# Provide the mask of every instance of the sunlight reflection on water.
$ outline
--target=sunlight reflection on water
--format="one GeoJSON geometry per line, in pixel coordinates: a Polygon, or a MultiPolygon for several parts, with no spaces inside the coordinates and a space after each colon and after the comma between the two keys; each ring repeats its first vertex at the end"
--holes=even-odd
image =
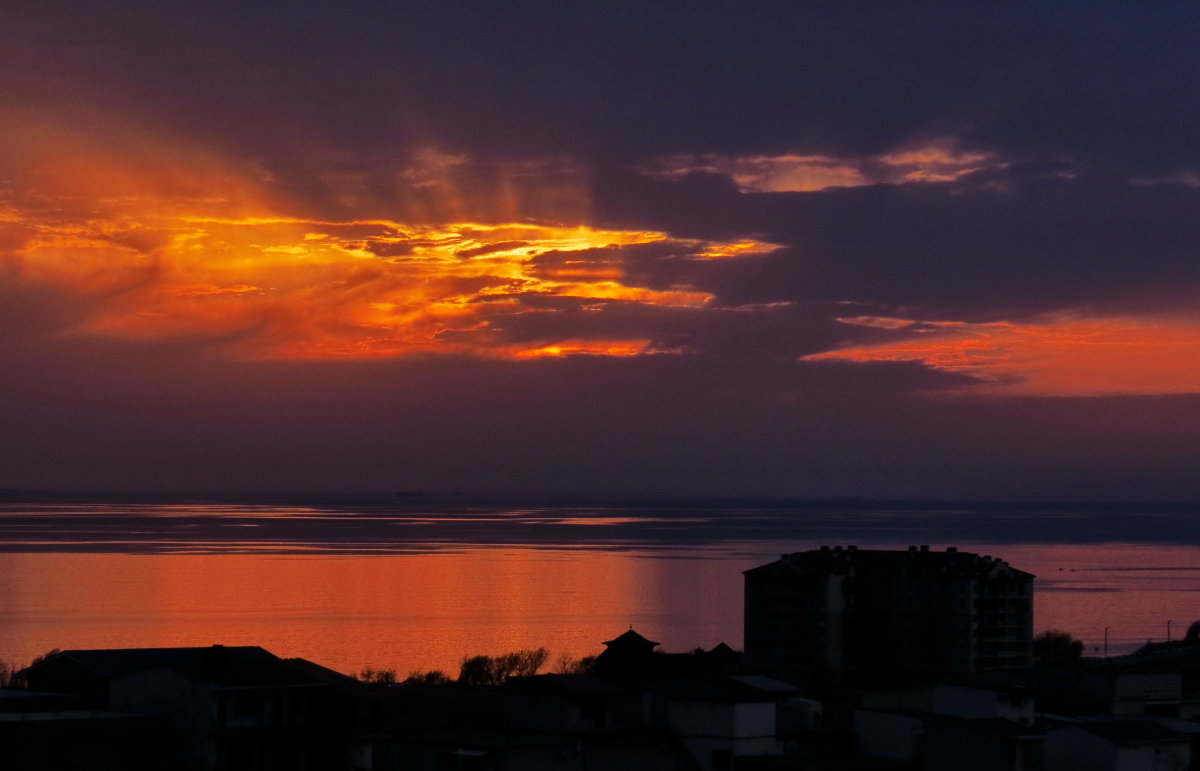
{"type": "MultiPolygon", "coordinates": [[[[795,511],[776,509],[653,510],[454,507],[444,511],[379,509],[332,511],[309,507],[0,505],[0,659],[22,663],[50,648],[259,644],[282,656],[301,656],[349,673],[366,665],[455,671],[463,655],[544,645],[556,656],[593,654],[630,625],[676,652],[723,642],[741,647],[742,571],[790,552],[851,541],[863,548],[901,548],[916,542],[995,555],[1037,576],[1035,629],[1061,628],[1084,640],[1090,652],[1101,652],[1107,627],[1109,653],[1128,652],[1150,638],[1165,639],[1169,620],[1177,638],[1200,610],[1200,550],[1193,544],[1101,540],[1094,543],[1038,543],[1027,522],[1012,525],[1024,538],[977,532],[1001,515],[974,522],[961,512],[795,511]]],[[[1076,515],[1033,519],[1049,528],[1076,515]]],[[[1121,534],[1112,516],[1098,532],[1121,534]]]]}

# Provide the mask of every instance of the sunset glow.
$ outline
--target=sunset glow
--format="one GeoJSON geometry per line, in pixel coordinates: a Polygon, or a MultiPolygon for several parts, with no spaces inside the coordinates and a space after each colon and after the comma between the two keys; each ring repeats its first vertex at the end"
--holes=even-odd
{"type": "Polygon", "coordinates": [[[967,375],[984,383],[970,388],[970,393],[1071,396],[1200,393],[1200,319],[1132,317],[1092,318],[1061,317],[1038,323],[937,321],[931,322],[875,317],[839,318],[842,323],[888,330],[898,336],[895,341],[848,347],[805,357],[805,361],[896,362],[918,362],[937,370],[967,375]]]}
{"type": "Polygon", "coordinates": [[[4,3],[0,22],[0,421],[11,440],[0,452],[0,495],[7,489],[236,494],[442,490],[500,497],[1014,499],[1200,500],[1200,309],[1200,171],[1194,89],[1200,66],[1195,3],[1098,11],[1085,2],[977,8],[806,3],[605,6],[465,3],[193,3],[4,3]]]}
{"type": "MultiPolygon", "coordinates": [[[[520,317],[586,312],[603,317],[608,305],[634,305],[663,309],[704,307],[713,295],[688,285],[649,286],[630,278],[626,263],[644,246],[666,247],[676,260],[722,259],[768,252],[778,247],[746,238],[727,242],[674,238],[662,231],[602,229],[580,224],[525,221],[429,221],[382,218],[337,220],[280,213],[297,207],[273,199],[252,181],[211,168],[139,171],[127,162],[78,158],[69,169],[56,159],[53,186],[7,191],[0,213],[6,273],[22,283],[55,287],[85,297],[95,310],[75,333],[134,339],[182,339],[215,341],[242,357],[324,359],[396,357],[415,354],[452,353],[519,359],[579,354],[625,356],[668,351],[646,336],[614,336],[597,328],[596,336],[545,331],[510,340],[509,329],[520,317]]],[[[413,184],[447,186],[432,175],[449,162],[437,155],[413,184]]]]}

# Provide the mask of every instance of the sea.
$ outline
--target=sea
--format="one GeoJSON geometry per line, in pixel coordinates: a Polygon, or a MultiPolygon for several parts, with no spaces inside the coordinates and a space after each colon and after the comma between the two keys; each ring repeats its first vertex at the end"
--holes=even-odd
{"type": "Polygon", "coordinates": [[[1200,507],[1187,505],[976,503],[857,501],[655,501],[522,503],[401,496],[387,498],[225,501],[0,500],[0,661],[19,667],[51,649],[232,645],[259,645],[282,657],[302,657],[350,675],[366,668],[395,670],[399,676],[437,669],[454,676],[463,657],[541,647],[550,650],[549,670],[603,650],[603,643],[632,628],[673,653],[742,643],[743,572],[789,553],[830,545],[864,549],[955,548],[999,558],[1036,576],[1034,630],[1060,629],[1083,641],[1089,656],[1128,654],[1150,640],[1179,639],[1200,615],[1200,507]]]}

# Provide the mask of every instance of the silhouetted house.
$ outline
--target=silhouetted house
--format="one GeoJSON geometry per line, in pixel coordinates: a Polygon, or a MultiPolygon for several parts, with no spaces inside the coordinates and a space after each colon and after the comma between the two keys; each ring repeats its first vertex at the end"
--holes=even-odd
{"type": "Polygon", "coordinates": [[[87,708],[83,699],[75,695],[13,689],[0,689],[0,767],[7,771],[44,771],[48,769],[87,769],[91,771],[159,771],[167,765],[166,747],[161,737],[166,727],[161,719],[153,716],[124,714],[87,708]]]}
{"type": "Polygon", "coordinates": [[[730,676],[744,674],[742,654],[721,642],[708,651],[700,648],[685,653],[669,653],[655,650],[659,643],[649,640],[631,629],[612,640],[604,642],[606,649],[597,656],[590,670],[593,675],[613,685],[632,690],[639,690],[652,683],[698,677],[730,676]]]}
{"type": "Polygon", "coordinates": [[[701,669],[707,674],[736,675],[743,674],[743,665],[741,652],[735,650],[722,641],[709,650],[698,649],[691,654],[697,661],[701,669]]]}
{"type": "Polygon", "coordinates": [[[935,720],[925,725],[921,741],[921,751],[923,758],[923,771],[962,771],[965,767],[973,771],[1040,771],[1043,767],[1044,735],[1030,726],[1002,718],[972,718],[959,720],[935,720]]]}
{"type": "Polygon", "coordinates": [[[1171,769],[1191,769],[1189,735],[1149,719],[1127,720],[1088,721],[1049,730],[1045,737],[1045,771],[1153,771],[1171,769]]]}
{"type": "Polygon", "coordinates": [[[504,713],[508,724],[513,727],[563,731],[576,734],[588,734],[614,729],[639,726],[641,722],[641,706],[640,697],[587,674],[546,674],[509,680],[500,688],[504,713]]]}
{"type": "Polygon", "coordinates": [[[585,674],[553,674],[511,679],[500,686],[399,687],[385,690],[405,705],[396,724],[373,735],[362,737],[355,747],[355,769],[375,771],[436,771],[442,769],[513,769],[613,771],[636,771],[640,769],[694,770],[681,744],[662,726],[645,726],[642,713],[643,693],[617,687],[585,674]]]}
{"type": "Polygon", "coordinates": [[[1191,624],[1182,640],[1159,642],[1149,642],[1135,653],[1109,660],[1119,665],[1149,671],[1170,671],[1180,674],[1183,698],[1178,716],[1190,718],[1200,717],[1200,620],[1191,624]]]}
{"type": "Polygon", "coordinates": [[[1122,715],[1150,715],[1166,717],[1182,717],[1182,705],[1186,702],[1181,674],[1162,662],[1135,663],[1133,656],[1104,660],[1083,660],[1068,666],[1040,667],[1027,670],[992,671],[972,676],[974,684],[1019,685],[1037,691],[1039,710],[1046,713],[1069,716],[1122,715]]]}
{"type": "Polygon", "coordinates": [[[965,679],[961,681],[915,684],[900,688],[861,688],[856,691],[862,708],[882,710],[895,709],[963,718],[1000,718],[1027,725],[1034,723],[1037,692],[1019,683],[1011,682],[980,682],[965,679]]]}
{"type": "Polygon", "coordinates": [[[1042,768],[1043,748],[1043,733],[1035,727],[1001,717],[965,717],[908,709],[859,709],[854,712],[853,731],[855,751],[864,756],[891,761],[927,771],[1038,771],[1042,768]]]}
{"type": "Polygon", "coordinates": [[[321,678],[279,659],[260,647],[210,647],[60,651],[20,673],[33,689],[77,694],[93,707],[112,711],[157,716],[167,723],[166,741],[177,751],[171,767],[183,769],[335,769],[345,767],[351,727],[345,717],[349,714],[337,690],[321,678]]]}
{"type": "Polygon", "coordinates": [[[623,687],[639,685],[652,677],[655,667],[655,649],[660,643],[648,640],[631,628],[617,637],[603,643],[606,649],[597,656],[592,668],[592,673],[602,680],[623,687]]]}
{"type": "Polygon", "coordinates": [[[868,757],[893,761],[910,765],[914,768],[920,768],[919,758],[923,757],[923,736],[928,722],[936,720],[949,720],[949,718],[934,716],[929,713],[902,709],[858,709],[853,714],[853,736],[855,752],[868,757]]]}
{"type": "Polygon", "coordinates": [[[1000,719],[1026,726],[1032,725],[1035,717],[1035,691],[1026,687],[962,683],[942,683],[934,684],[930,691],[930,711],[937,714],[974,719],[1000,719]]]}
{"type": "Polygon", "coordinates": [[[1149,659],[1174,659],[1200,656],[1200,621],[1194,621],[1189,626],[1182,640],[1171,640],[1159,642],[1148,642],[1131,656],[1149,659]]]}
{"type": "Polygon", "coordinates": [[[968,673],[983,669],[1028,666],[1031,659],[1033,576],[999,559],[948,549],[944,553],[911,546],[907,551],[860,550],[849,546],[783,555],[780,560],[745,572],[745,660],[748,670],[809,683],[879,683],[935,675],[968,673]]]}
{"type": "Polygon", "coordinates": [[[784,749],[779,733],[780,706],[788,699],[799,694],[793,686],[762,676],[730,676],[724,677],[691,678],[657,687],[651,697],[661,706],[652,711],[661,713],[670,732],[681,741],[701,771],[718,771],[731,768],[735,757],[746,756],[780,755],[784,749]]]}

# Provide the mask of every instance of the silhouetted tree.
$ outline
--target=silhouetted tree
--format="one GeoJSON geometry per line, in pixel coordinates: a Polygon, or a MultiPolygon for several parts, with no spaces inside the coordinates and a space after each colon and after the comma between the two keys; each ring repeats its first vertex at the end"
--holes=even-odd
{"type": "Polygon", "coordinates": [[[357,679],[370,684],[376,685],[387,686],[396,683],[397,679],[397,674],[394,669],[390,669],[366,667],[357,675],[357,679]]]}
{"type": "Polygon", "coordinates": [[[564,653],[560,655],[555,664],[554,671],[559,674],[581,674],[590,673],[597,657],[593,655],[587,656],[576,659],[564,653]]]}
{"type": "Polygon", "coordinates": [[[20,687],[20,683],[16,677],[16,672],[19,671],[17,667],[0,659],[0,689],[8,689],[20,687]]]}
{"type": "Polygon", "coordinates": [[[464,658],[461,664],[458,682],[465,685],[499,685],[513,677],[533,676],[544,665],[549,656],[549,651],[543,648],[521,650],[496,656],[480,655],[464,658]]]}
{"type": "Polygon", "coordinates": [[[1082,642],[1073,638],[1069,633],[1059,630],[1047,630],[1034,637],[1032,643],[1032,656],[1034,665],[1041,665],[1074,661],[1080,659],[1084,650],[1084,646],[1082,642]]]}
{"type": "Polygon", "coordinates": [[[461,663],[458,682],[465,685],[478,686],[499,684],[496,673],[495,660],[491,657],[483,654],[464,658],[461,663]]]}
{"type": "MultiPolygon", "coordinates": [[[[21,671],[25,667],[18,667],[0,659],[0,688],[13,689],[23,689],[27,687],[26,683],[17,676],[17,672],[21,671]]],[[[61,649],[53,648],[42,654],[35,657],[28,666],[33,666],[61,652],[61,649]]]]}
{"type": "Polygon", "coordinates": [[[34,658],[29,665],[31,667],[61,652],[61,649],[57,648],[53,648],[34,658]]]}
{"type": "Polygon", "coordinates": [[[513,677],[526,677],[535,675],[548,660],[549,652],[545,647],[535,649],[527,649],[501,655],[496,658],[497,670],[504,680],[513,677]]]}
{"type": "Polygon", "coordinates": [[[450,684],[454,682],[446,673],[440,670],[431,670],[424,672],[416,671],[410,672],[403,682],[403,685],[410,686],[441,686],[450,684]]]}

